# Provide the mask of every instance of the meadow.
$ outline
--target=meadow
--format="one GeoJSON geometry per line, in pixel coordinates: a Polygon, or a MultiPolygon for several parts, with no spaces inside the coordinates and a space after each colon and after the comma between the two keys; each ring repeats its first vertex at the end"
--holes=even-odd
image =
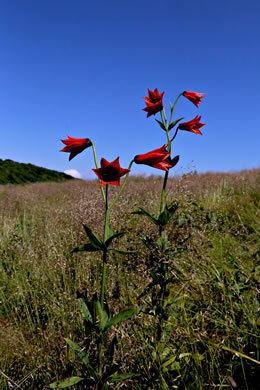
{"type": "MultiPolygon", "coordinates": [[[[167,195],[168,201],[179,202],[178,210],[167,227],[167,234],[175,249],[169,258],[169,267],[172,280],[170,287],[171,313],[165,325],[163,353],[170,357],[162,368],[162,380],[157,380],[154,356],[154,333],[156,318],[141,311],[112,330],[111,338],[117,332],[118,342],[114,358],[122,372],[134,372],[136,376],[116,384],[111,384],[111,389],[238,389],[259,390],[260,366],[260,264],[259,237],[260,169],[232,173],[192,173],[168,180],[167,195]]],[[[50,382],[80,373],[80,363],[76,355],[64,341],[65,337],[95,349],[88,337],[76,296],[87,294],[91,296],[99,290],[101,261],[99,253],[71,253],[73,248],[86,241],[83,222],[102,236],[104,215],[104,206],[96,181],[73,180],[61,183],[37,183],[22,185],[0,185],[0,389],[47,389],[50,382]]],[[[151,281],[149,271],[149,252],[141,237],[146,233],[152,240],[157,234],[156,227],[147,219],[130,213],[141,206],[153,212],[158,209],[163,178],[154,176],[145,178],[133,176],[128,180],[124,193],[111,212],[110,224],[117,230],[126,230],[127,234],[120,239],[120,249],[138,251],[125,257],[116,254],[110,255],[107,274],[107,299],[115,314],[126,306],[142,308],[150,296],[140,296],[151,281]]],[[[80,383],[78,389],[90,388],[80,383]]],[[[112,187],[110,197],[117,192],[112,187]]]]}

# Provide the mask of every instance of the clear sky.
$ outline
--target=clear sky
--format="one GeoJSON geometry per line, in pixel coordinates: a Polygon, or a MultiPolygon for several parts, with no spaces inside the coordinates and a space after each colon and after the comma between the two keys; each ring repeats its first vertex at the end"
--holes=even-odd
{"type": "MultiPolygon", "coordinates": [[[[95,178],[92,151],[88,149],[69,162],[67,153],[58,152],[64,145],[59,141],[67,135],[78,138],[87,137],[95,143],[98,159],[104,156],[109,162],[120,156],[121,167],[126,168],[133,156],[155,149],[166,143],[166,133],[155,123],[153,115],[147,120],[142,97],[147,95],[147,88],[165,91],[163,103],[168,114],[169,101],[173,102],[179,93],[185,90],[205,93],[204,102],[197,108],[183,97],[177,106],[175,118],[184,116],[187,121],[198,115],[202,116],[201,121],[207,125],[202,128],[203,136],[180,131],[173,146],[174,154],[180,154],[180,163],[170,172],[180,174],[195,169],[199,172],[212,171],[230,171],[260,167],[259,119],[260,113],[260,0],[163,0],[159,1],[151,0],[0,0],[0,129],[1,135],[0,158],[33,164],[61,171],[72,169],[79,171],[84,178],[95,178]]],[[[133,165],[132,173],[158,174],[163,172],[143,165],[133,165]]]]}

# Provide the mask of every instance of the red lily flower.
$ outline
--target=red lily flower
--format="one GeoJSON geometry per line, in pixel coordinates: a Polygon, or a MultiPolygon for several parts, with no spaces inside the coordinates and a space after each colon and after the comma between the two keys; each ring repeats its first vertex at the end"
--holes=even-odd
{"type": "Polygon", "coordinates": [[[92,169],[101,181],[100,186],[101,187],[107,184],[117,185],[120,186],[120,178],[129,172],[130,172],[130,170],[121,168],[119,162],[119,157],[112,162],[110,164],[106,159],[102,158],[101,161],[101,168],[96,169],[92,169]]]}
{"type": "Polygon", "coordinates": [[[169,144],[165,144],[160,148],[156,149],[147,153],[135,156],[134,161],[137,164],[144,164],[161,170],[168,171],[168,169],[172,167],[172,165],[165,161],[170,155],[170,154],[166,149],[167,145],[169,144]]]}
{"type": "Polygon", "coordinates": [[[201,98],[206,94],[200,93],[199,93],[188,91],[184,91],[183,94],[183,96],[187,98],[189,100],[198,108],[198,104],[202,103],[202,102],[201,98]]]}
{"type": "Polygon", "coordinates": [[[154,115],[158,112],[159,112],[163,109],[163,105],[162,101],[164,93],[164,92],[160,94],[157,88],[153,91],[155,92],[151,91],[148,87],[148,97],[144,97],[146,106],[143,110],[147,112],[147,117],[154,115]]]}
{"type": "Polygon", "coordinates": [[[67,135],[68,139],[61,139],[61,141],[66,145],[63,149],[59,150],[63,152],[70,152],[69,161],[75,157],[76,155],[80,153],[84,150],[92,145],[92,143],[90,139],[86,138],[74,138],[67,135]]]}
{"type": "Polygon", "coordinates": [[[179,125],[179,129],[184,130],[186,130],[196,134],[200,134],[202,135],[201,131],[198,129],[204,126],[206,124],[200,123],[201,116],[197,116],[191,120],[187,122],[184,122],[179,125]]]}

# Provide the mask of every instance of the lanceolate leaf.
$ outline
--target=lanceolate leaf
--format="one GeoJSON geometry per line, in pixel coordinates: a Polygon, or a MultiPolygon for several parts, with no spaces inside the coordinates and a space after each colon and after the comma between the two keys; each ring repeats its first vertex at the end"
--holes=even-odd
{"type": "Polygon", "coordinates": [[[49,388],[55,389],[58,388],[64,388],[75,385],[81,381],[85,379],[77,376],[73,376],[75,377],[72,377],[65,379],[64,380],[55,382],[49,385],[49,388]]]}
{"type": "Polygon", "coordinates": [[[174,214],[178,207],[178,202],[177,202],[173,204],[169,207],[167,206],[169,205],[166,206],[169,212],[169,213],[174,214]]]}
{"type": "Polygon", "coordinates": [[[110,379],[111,382],[117,382],[125,380],[129,378],[135,377],[139,377],[140,375],[141,374],[131,373],[121,373],[123,374],[118,374],[114,376],[111,378],[110,379]]]}
{"type": "Polygon", "coordinates": [[[80,306],[81,312],[84,318],[92,324],[93,324],[91,314],[84,299],[82,298],[78,298],[78,301],[80,306]]]}
{"type": "Polygon", "coordinates": [[[139,208],[139,209],[131,213],[133,214],[142,215],[148,217],[155,225],[159,225],[159,224],[158,220],[154,217],[148,212],[142,208],[139,208]]]}
{"type": "Polygon", "coordinates": [[[107,348],[107,353],[106,355],[110,365],[112,365],[115,351],[116,346],[118,343],[118,339],[116,334],[109,345],[108,350],[107,348]]]}
{"type": "Polygon", "coordinates": [[[90,301],[85,303],[87,303],[87,305],[88,309],[91,315],[92,320],[92,324],[95,325],[96,323],[96,303],[98,300],[97,293],[95,293],[92,297],[90,301]]]}
{"type": "Polygon", "coordinates": [[[95,303],[96,307],[96,311],[98,323],[98,327],[100,330],[104,330],[105,326],[107,323],[108,319],[108,315],[106,311],[107,310],[102,309],[101,305],[98,299],[95,303]]]}
{"type": "Polygon", "coordinates": [[[156,119],[154,120],[159,124],[162,129],[166,131],[165,125],[160,121],[156,119]]]}
{"type": "Polygon", "coordinates": [[[84,229],[87,235],[88,236],[91,243],[91,244],[99,250],[104,250],[105,248],[105,246],[102,240],[89,228],[85,225],[83,224],[84,229]]]}
{"type": "Polygon", "coordinates": [[[169,207],[168,207],[167,203],[166,206],[162,213],[159,216],[158,220],[161,226],[163,226],[167,224],[170,220],[174,214],[178,207],[178,203],[176,203],[169,207]]]}
{"type": "Polygon", "coordinates": [[[170,164],[172,165],[171,169],[172,168],[177,165],[177,164],[179,161],[180,156],[178,155],[176,156],[172,159],[170,160],[170,164]]]}
{"type": "Polygon", "coordinates": [[[109,246],[115,238],[123,237],[122,236],[126,233],[124,232],[120,232],[116,233],[109,237],[105,242],[106,247],[110,247],[109,246]]]}
{"type": "Polygon", "coordinates": [[[87,243],[87,244],[80,245],[80,246],[73,249],[71,253],[73,253],[81,251],[93,252],[94,251],[99,251],[102,249],[98,248],[91,243],[87,243]]]}
{"type": "Polygon", "coordinates": [[[180,118],[174,121],[169,125],[168,130],[170,130],[175,127],[178,122],[179,122],[183,119],[185,118],[183,117],[181,118],[180,118]]]}
{"type": "Polygon", "coordinates": [[[87,367],[89,363],[89,355],[85,353],[85,351],[77,344],[71,340],[67,338],[65,338],[65,340],[70,347],[76,352],[78,356],[87,367]]]}
{"type": "Polygon", "coordinates": [[[125,251],[112,248],[111,249],[107,249],[110,251],[117,254],[126,255],[135,254],[138,252],[134,251],[125,251]]]}
{"type": "Polygon", "coordinates": [[[128,308],[130,309],[125,309],[120,312],[112,318],[106,323],[105,329],[109,329],[111,326],[119,323],[126,319],[131,317],[139,313],[139,309],[133,308],[128,308]]]}

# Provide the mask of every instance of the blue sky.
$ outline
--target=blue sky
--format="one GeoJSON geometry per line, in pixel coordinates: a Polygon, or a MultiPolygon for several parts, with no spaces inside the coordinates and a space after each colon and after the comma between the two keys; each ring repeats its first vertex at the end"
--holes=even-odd
{"type": "MultiPolygon", "coordinates": [[[[231,171],[259,167],[260,63],[260,2],[256,0],[221,0],[217,1],[203,0],[109,0],[91,1],[83,0],[0,0],[0,129],[1,135],[0,158],[33,164],[61,171],[75,168],[86,178],[95,178],[91,170],[94,166],[91,150],[87,150],[69,162],[67,153],[58,153],[63,146],[60,140],[68,134],[73,137],[88,137],[95,143],[98,159],[104,156],[109,162],[120,156],[121,166],[125,168],[136,154],[144,153],[162,146],[166,141],[166,135],[154,121],[154,117],[146,118],[143,96],[147,96],[147,88],[165,91],[164,104],[167,114],[169,111],[169,101],[173,102],[179,93],[185,90],[205,93],[204,102],[198,109],[183,97],[176,107],[175,117],[185,116],[185,122],[200,114],[201,121],[207,125],[202,128],[203,136],[180,131],[173,146],[173,154],[180,154],[180,163],[170,172],[180,174],[195,169],[199,172],[212,171],[231,171]]],[[[161,171],[142,165],[133,165],[132,173],[160,174],[161,171]]]]}

